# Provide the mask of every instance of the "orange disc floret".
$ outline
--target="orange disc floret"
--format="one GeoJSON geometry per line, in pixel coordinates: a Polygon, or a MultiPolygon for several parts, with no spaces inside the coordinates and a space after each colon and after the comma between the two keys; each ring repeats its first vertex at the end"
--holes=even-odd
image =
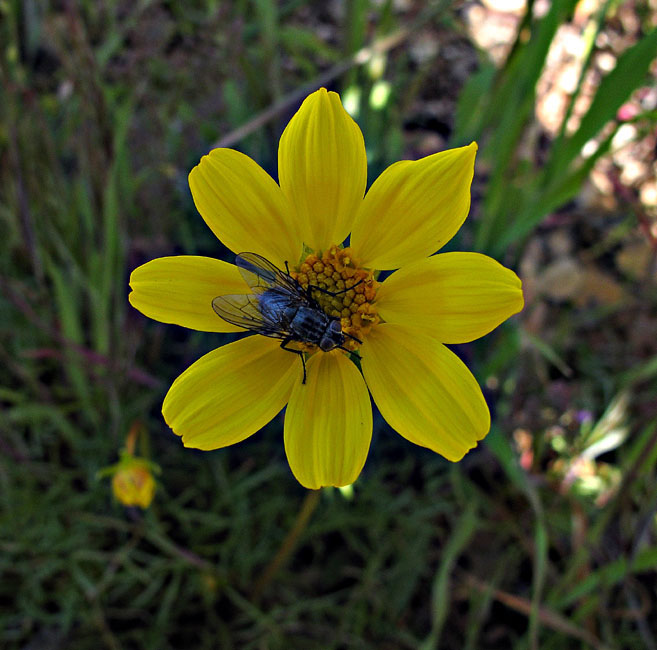
{"type": "MultiPolygon", "coordinates": [[[[328,315],[341,319],[343,332],[361,340],[379,320],[375,304],[376,294],[379,284],[375,279],[372,270],[361,268],[349,249],[332,246],[321,254],[313,253],[307,256],[292,274],[304,289],[310,288],[312,297],[328,315]]],[[[351,350],[355,350],[360,346],[356,340],[347,338],[343,346],[351,350]]]]}

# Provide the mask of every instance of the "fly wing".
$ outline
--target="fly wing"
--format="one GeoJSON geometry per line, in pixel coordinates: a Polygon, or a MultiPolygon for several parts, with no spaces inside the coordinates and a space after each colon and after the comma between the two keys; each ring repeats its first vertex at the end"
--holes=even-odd
{"type": "Polygon", "coordinates": [[[254,293],[258,294],[268,289],[275,288],[280,288],[298,295],[302,291],[297,282],[288,274],[282,271],[276,266],[260,255],[250,252],[244,252],[236,255],[236,263],[244,279],[254,293]]]}
{"type": "Polygon", "coordinates": [[[239,327],[273,338],[286,338],[287,332],[281,328],[280,324],[271,320],[261,313],[256,295],[249,294],[219,296],[213,299],[212,306],[215,312],[224,320],[239,327]]]}

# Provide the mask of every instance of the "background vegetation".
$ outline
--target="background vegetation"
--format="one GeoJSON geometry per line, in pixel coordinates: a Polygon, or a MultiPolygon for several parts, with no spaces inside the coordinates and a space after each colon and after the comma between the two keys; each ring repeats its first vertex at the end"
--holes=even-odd
{"type": "Polygon", "coordinates": [[[14,649],[224,648],[228,649],[657,648],[656,572],[657,560],[657,288],[654,280],[657,221],[655,174],[657,8],[653,0],[453,3],[400,1],[217,0],[116,2],[1,0],[0,7],[0,647],[14,649]],[[203,254],[231,259],[196,214],[186,182],[189,169],[214,145],[233,146],[249,154],[274,175],[278,135],[305,95],[322,84],[339,91],[365,133],[372,178],[395,159],[417,157],[476,139],[480,142],[471,218],[451,247],[486,252],[520,271],[528,300],[524,313],[478,343],[457,348],[485,387],[495,422],[486,442],[456,466],[407,443],[376,419],[372,453],[352,493],[324,490],[313,513],[303,510],[305,495],[285,465],[280,417],[242,445],[214,452],[186,451],[160,418],[160,402],[170,382],[197,357],[222,343],[221,337],[153,323],[128,307],[128,272],[148,259],[169,254],[203,254]],[[150,443],[141,451],[162,467],[155,501],[147,511],[120,507],[96,472],[115,462],[134,421],[144,421],[150,443]],[[310,514],[292,549],[288,533],[310,514]],[[279,567],[276,559],[282,544],[292,551],[279,567]]]}

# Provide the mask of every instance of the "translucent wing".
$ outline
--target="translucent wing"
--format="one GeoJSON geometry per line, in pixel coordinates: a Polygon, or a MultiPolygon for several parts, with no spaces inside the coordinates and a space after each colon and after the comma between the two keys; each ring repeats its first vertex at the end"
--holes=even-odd
{"type": "Polygon", "coordinates": [[[213,299],[212,306],[215,312],[224,320],[239,327],[273,338],[286,338],[288,334],[286,330],[282,329],[280,323],[274,322],[260,311],[258,297],[252,294],[232,295],[220,296],[213,299]]]}
{"type": "Polygon", "coordinates": [[[245,252],[237,255],[235,261],[244,279],[255,294],[261,293],[265,290],[273,288],[279,288],[295,294],[296,295],[303,294],[303,291],[297,282],[289,274],[282,271],[276,266],[260,255],[250,252],[245,252]]]}
{"type": "Polygon", "coordinates": [[[298,282],[287,273],[282,271],[262,256],[249,251],[236,255],[236,264],[241,274],[253,293],[245,294],[219,296],[212,301],[213,310],[223,319],[232,324],[269,337],[284,339],[290,336],[288,313],[291,307],[294,314],[297,305],[308,303],[308,298],[298,282]]]}

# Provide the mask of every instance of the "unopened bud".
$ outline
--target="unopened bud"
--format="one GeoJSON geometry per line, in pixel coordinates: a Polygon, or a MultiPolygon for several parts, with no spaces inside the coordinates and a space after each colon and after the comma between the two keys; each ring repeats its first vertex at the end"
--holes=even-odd
{"type": "Polygon", "coordinates": [[[156,485],[149,461],[125,455],[120,461],[112,478],[112,488],[114,495],[118,501],[127,506],[137,506],[145,509],[149,507],[153,499],[156,485]]]}

